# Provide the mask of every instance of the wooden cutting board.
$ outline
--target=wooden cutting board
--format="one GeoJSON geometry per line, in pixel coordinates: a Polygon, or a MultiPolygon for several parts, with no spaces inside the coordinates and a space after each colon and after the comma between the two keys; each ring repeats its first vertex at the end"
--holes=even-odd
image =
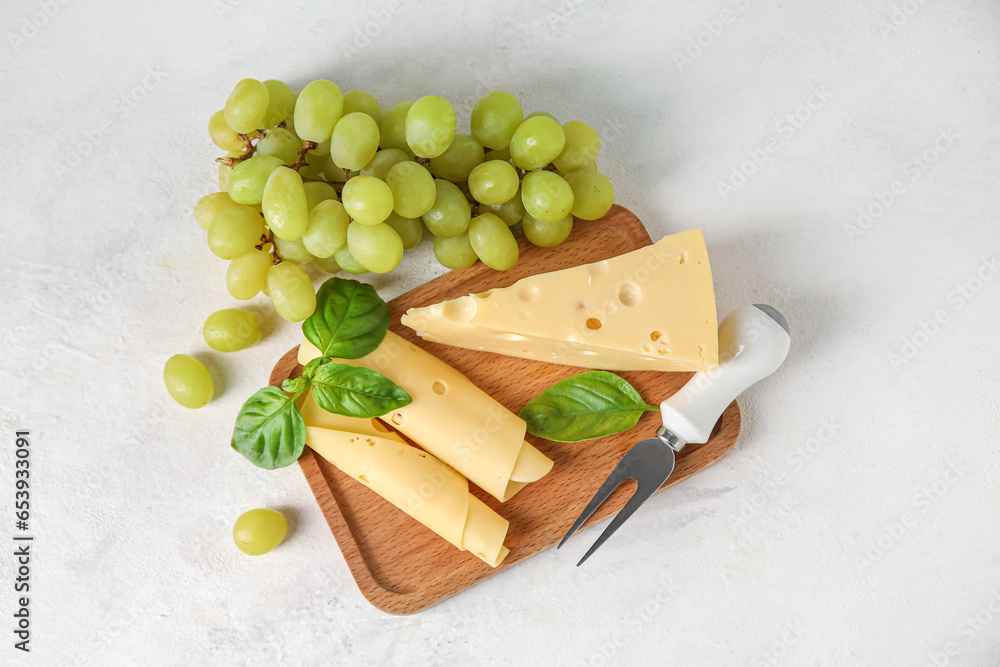
{"type": "MultiPolygon", "coordinates": [[[[556,462],[549,476],[529,485],[507,503],[500,503],[471,484],[472,492],[511,523],[505,543],[511,551],[499,568],[491,568],[468,552],[462,552],[306,448],[298,460],[362,594],[376,607],[392,614],[410,614],[421,611],[552,546],[561,539],[615,465],[636,441],[652,435],[659,424],[659,413],[646,413],[635,428],[620,434],[582,443],[558,443],[527,436],[529,440],[556,462]]],[[[522,277],[606,259],[652,243],[639,218],[622,206],[615,206],[602,220],[577,223],[568,241],[555,248],[537,248],[520,239],[520,260],[513,269],[499,273],[479,263],[470,268],[447,273],[389,302],[391,317],[390,329],[450,364],[515,414],[542,389],[583,369],[526,360],[425,342],[398,321],[407,309],[511,284],[522,277]]],[[[732,447],[740,431],[740,411],[735,401],[725,411],[707,444],[688,445],[678,455],[674,472],[661,491],[720,461],[732,447]]],[[[692,373],[621,372],[649,404],[658,404],[686,383],[692,373]]],[[[631,480],[619,488],[585,525],[585,529],[621,509],[635,487],[631,480]]],[[[277,387],[283,379],[300,372],[295,348],[278,360],[269,382],[277,387]]],[[[566,568],[572,568],[581,552],[566,557],[566,568]]],[[[587,535],[580,540],[591,542],[597,535],[587,535]]]]}

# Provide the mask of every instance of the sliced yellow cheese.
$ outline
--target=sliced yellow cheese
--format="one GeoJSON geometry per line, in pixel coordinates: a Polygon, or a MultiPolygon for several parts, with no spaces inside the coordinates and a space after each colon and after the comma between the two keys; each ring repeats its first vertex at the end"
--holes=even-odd
{"type": "Polygon", "coordinates": [[[642,370],[685,371],[712,370],[718,366],[718,330],[714,291],[709,260],[700,228],[664,237],[655,244],[603,261],[524,278],[510,286],[410,310],[400,320],[428,341],[553,363],[607,370],[642,370]]]}
{"type": "Polygon", "coordinates": [[[461,550],[468,550],[492,567],[496,567],[510,551],[503,543],[510,524],[470,493],[467,480],[452,468],[431,455],[408,444],[386,437],[347,432],[309,425],[307,419],[306,442],[313,450],[340,470],[366,486],[461,550]]]}
{"type": "Polygon", "coordinates": [[[308,426],[312,426],[390,439],[400,442],[405,442],[400,436],[375,418],[360,418],[338,415],[324,410],[317,405],[310,390],[305,394],[299,408],[304,421],[308,426]]]}
{"type": "MultiPolygon", "coordinates": [[[[524,439],[526,423],[477,387],[462,374],[444,362],[390,331],[381,345],[373,353],[358,359],[336,361],[377,370],[411,394],[411,404],[386,415],[383,420],[502,502],[507,500],[529,483],[538,480],[551,470],[553,462],[524,439]]],[[[305,340],[300,347],[298,358],[303,365],[319,355],[319,350],[305,340]]]]}

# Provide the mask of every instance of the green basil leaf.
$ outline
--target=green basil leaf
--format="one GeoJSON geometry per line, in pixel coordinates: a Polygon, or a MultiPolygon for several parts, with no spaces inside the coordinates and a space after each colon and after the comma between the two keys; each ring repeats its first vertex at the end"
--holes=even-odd
{"type": "Polygon", "coordinates": [[[304,366],[301,376],[308,381],[311,381],[318,367],[330,361],[330,358],[318,357],[311,360],[304,366]]]}
{"type": "Polygon", "coordinates": [[[287,379],[282,382],[281,387],[282,391],[297,395],[309,387],[309,379],[303,376],[287,379]]]}
{"type": "Polygon", "coordinates": [[[628,430],[634,426],[645,411],[657,411],[656,407],[646,404],[636,390],[625,380],[616,374],[604,371],[588,371],[557,382],[526,404],[519,416],[526,421],[528,433],[549,440],[564,442],[575,442],[598,438],[628,430]]]}
{"type": "Polygon", "coordinates": [[[346,416],[367,418],[382,416],[398,408],[408,405],[412,400],[409,394],[380,373],[367,368],[338,363],[328,363],[318,368],[312,379],[312,396],[318,406],[329,412],[346,416]]]}
{"type": "Polygon", "coordinates": [[[276,387],[269,386],[258,391],[243,404],[237,417],[231,444],[234,449],[257,466],[268,469],[285,467],[297,460],[305,444],[305,424],[295,401],[295,396],[289,396],[276,387]]]}
{"type": "Polygon", "coordinates": [[[390,318],[388,307],[372,286],[358,281],[333,277],[326,281],[317,292],[317,306],[313,314],[303,324],[302,329],[306,339],[320,350],[320,356],[347,359],[360,358],[373,351],[381,344],[387,332],[390,318]]]}

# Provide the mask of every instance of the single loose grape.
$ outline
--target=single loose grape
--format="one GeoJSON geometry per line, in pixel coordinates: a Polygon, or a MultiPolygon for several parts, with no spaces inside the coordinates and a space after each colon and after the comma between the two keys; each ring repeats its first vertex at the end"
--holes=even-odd
{"type": "Polygon", "coordinates": [[[234,298],[241,300],[249,300],[258,294],[265,286],[267,273],[273,263],[271,255],[267,252],[255,248],[231,261],[227,269],[226,278],[227,289],[234,298]]]}
{"type": "Polygon", "coordinates": [[[337,199],[337,194],[335,189],[328,183],[320,181],[309,181],[303,183],[304,189],[306,194],[307,206],[310,211],[318,204],[323,201],[331,199],[337,199]]]}
{"type": "Polygon", "coordinates": [[[236,545],[243,553],[252,556],[263,555],[278,546],[285,538],[287,531],[287,523],[283,514],[275,510],[265,509],[255,509],[244,513],[236,521],[233,530],[233,538],[236,545]]]}
{"type": "Polygon", "coordinates": [[[483,96],[475,105],[472,112],[470,125],[472,134],[482,145],[494,149],[502,149],[508,146],[515,131],[523,119],[523,109],[516,97],[506,91],[493,91],[483,96]]]}
{"type": "Polygon", "coordinates": [[[417,245],[421,240],[423,233],[423,226],[422,221],[418,218],[406,218],[401,216],[394,212],[386,219],[385,223],[392,227],[399,235],[402,241],[404,249],[409,249],[417,245]]]}
{"type": "Polygon", "coordinates": [[[473,265],[479,259],[470,242],[468,230],[457,236],[447,238],[436,236],[433,241],[433,249],[435,256],[441,265],[453,270],[467,268],[473,265]]]}
{"type": "Polygon", "coordinates": [[[168,393],[179,404],[186,408],[195,409],[205,406],[212,398],[214,390],[212,379],[204,365],[199,361],[190,356],[182,354],[177,354],[168,359],[163,369],[163,377],[168,393]]]}
{"type": "Polygon", "coordinates": [[[559,245],[567,239],[573,227],[573,216],[569,215],[562,219],[554,222],[542,222],[529,215],[525,215],[522,221],[522,230],[526,238],[534,245],[542,247],[553,247],[559,245]]]}
{"type": "Polygon", "coordinates": [[[566,174],[565,179],[572,189],[574,200],[572,208],[572,215],[584,220],[596,220],[608,213],[614,201],[614,187],[608,178],[595,171],[585,170],[566,174]]]}
{"type": "Polygon", "coordinates": [[[262,196],[262,211],[268,226],[276,238],[286,241],[294,241],[302,237],[308,226],[308,209],[306,195],[302,180],[297,172],[287,167],[281,166],[274,170],[268,178],[262,196]]]}
{"type": "Polygon", "coordinates": [[[385,273],[392,270],[399,264],[404,250],[402,241],[399,235],[390,225],[383,223],[372,225],[359,224],[356,220],[350,224],[347,231],[347,242],[351,255],[363,266],[368,270],[377,273],[385,273]]]}
{"type": "Polygon", "coordinates": [[[561,153],[552,162],[558,171],[565,173],[581,170],[597,157],[600,149],[600,139],[596,131],[584,121],[572,120],[562,125],[565,137],[565,144],[561,153]]]}
{"type": "Polygon", "coordinates": [[[410,149],[406,141],[405,122],[408,111],[412,106],[414,102],[403,102],[394,106],[384,115],[380,124],[380,146],[384,149],[394,148],[409,151],[410,149]]]}
{"type": "Polygon", "coordinates": [[[299,93],[293,113],[293,120],[296,133],[301,139],[318,143],[324,142],[331,138],[333,130],[343,113],[343,96],[338,86],[328,80],[316,80],[307,85],[299,93]]]}
{"type": "Polygon", "coordinates": [[[225,121],[224,110],[219,110],[210,117],[209,124],[209,132],[213,143],[220,148],[227,151],[241,150],[245,149],[245,141],[239,138],[236,131],[231,128],[225,121]]]}
{"type": "Polygon", "coordinates": [[[502,219],[509,226],[513,226],[520,222],[526,213],[523,204],[519,185],[516,194],[508,201],[498,205],[489,205],[481,204],[479,208],[479,212],[489,212],[493,213],[502,219]]]}
{"type": "Polygon", "coordinates": [[[316,295],[310,279],[303,269],[298,265],[292,262],[282,262],[271,267],[268,272],[266,286],[273,305],[280,316],[289,321],[298,322],[310,317],[315,310],[316,304],[316,295]]]}
{"type": "Polygon", "coordinates": [[[267,88],[269,95],[268,105],[263,126],[271,129],[292,115],[296,99],[296,94],[287,84],[280,80],[270,79],[263,81],[263,85],[267,88]]]}
{"type": "Polygon", "coordinates": [[[203,336],[206,342],[211,348],[221,352],[232,352],[248,348],[261,339],[261,330],[259,320],[254,313],[239,308],[231,308],[217,311],[211,314],[206,320],[203,327],[203,336]]]}
{"type": "Polygon", "coordinates": [[[328,199],[317,204],[309,213],[309,222],[307,230],[302,238],[302,242],[306,250],[315,257],[322,258],[330,257],[346,244],[347,229],[350,219],[342,203],[334,199],[328,199]]]}
{"type": "Polygon", "coordinates": [[[352,254],[347,244],[334,254],[334,258],[338,265],[346,272],[354,274],[360,274],[367,273],[368,269],[363,266],[352,254]]]}
{"type": "Polygon", "coordinates": [[[341,269],[334,256],[326,258],[315,258],[312,263],[317,269],[327,273],[338,273],[341,269]]]}
{"type": "Polygon", "coordinates": [[[441,179],[435,179],[436,196],[433,205],[422,217],[423,222],[435,236],[448,237],[454,237],[465,232],[468,227],[471,217],[471,206],[460,188],[451,182],[441,179]]]}
{"type": "Polygon", "coordinates": [[[264,232],[264,222],[257,210],[251,207],[242,205],[227,209],[216,215],[209,227],[207,236],[210,249],[215,255],[223,259],[235,259],[252,250],[259,241],[264,232]]]}
{"type": "Polygon", "coordinates": [[[389,171],[392,167],[401,162],[411,160],[410,155],[399,149],[384,149],[377,152],[370,161],[359,173],[368,176],[373,176],[385,181],[389,171]]]}
{"type": "Polygon", "coordinates": [[[436,196],[436,189],[434,179],[424,167],[412,161],[401,161],[395,165],[388,171],[385,182],[391,190],[394,204],[394,212],[401,216],[408,218],[418,218],[428,211],[434,203],[436,196]]]}
{"type": "Polygon", "coordinates": [[[355,90],[344,94],[343,103],[343,113],[346,115],[350,113],[359,112],[367,114],[377,123],[381,121],[382,117],[382,109],[377,100],[372,94],[361,90],[355,90]]]}
{"type": "Polygon", "coordinates": [[[573,190],[567,182],[559,175],[549,171],[537,171],[526,174],[522,182],[522,199],[526,212],[542,222],[554,222],[563,218],[571,212],[574,202],[573,190]]]}
{"type": "Polygon", "coordinates": [[[457,118],[454,108],[448,100],[438,96],[426,96],[416,101],[408,110],[405,121],[405,133],[407,145],[418,157],[433,158],[445,152],[454,138],[457,125],[457,118]]]}
{"type": "Polygon", "coordinates": [[[543,168],[562,153],[565,143],[565,135],[561,126],[554,119],[543,116],[538,116],[524,120],[514,133],[510,143],[511,156],[518,167],[525,170],[534,170],[543,168]]]}
{"type": "Polygon", "coordinates": [[[302,239],[297,239],[293,241],[288,241],[275,237],[275,248],[279,256],[284,260],[301,265],[312,262],[315,258],[305,247],[302,239]]]}
{"type": "Polygon", "coordinates": [[[269,93],[267,87],[259,81],[248,77],[238,82],[228,98],[224,108],[224,115],[227,125],[237,132],[247,134],[263,126],[269,102],[269,93]]]}
{"type": "Polygon", "coordinates": [[[245,205],[256,205],[261,203],[265,185],[272,172],[283,165],[281,158],[271,155],[265,156],[254,156],[235,165],[230,174],[228,184],[228,192],[233,201],[245,205]]]}
{"type": "Polygon", "coordinates": [[[449,147],[440,155],[431,159],[429,165],[431,172],[437,177],[456,182],[467,180],[472,169],[484,161],[484,152],[482,144],[469,135],[457,134],[449,147]]]}
{"type": "Polygon", "coordinates": [[[298,160],[299,152],[303,145],[302,141],[292,132],[284,128],[270,128],[265,133],[265,137],[256,143],[256,155],[272,155],[281,159],[283,164],[291,164],[298,160]]]}
{"type": "Polygon", "coordinates": [[[215,192],[202,197],[196,204],[194,208],[194,216],[199,226],[207,230],[212,221],[217,214],[224,210],[237,206],[238,204],[232,200],[227,192],[215,192]]]}
{"type": "Polygon", "coordinates": [[[497,216],[491,213],[484,213],[472,219],[469,226],[469,241],[477,256],[488,266],[497,270],[507,270],[516,264],[519,252],[517,242],[508,226],[497,216]]]}
{"type": "Polygon", "coordinates": [[[375,225],[384,221],[393,210],[394,204],[392,192],[386,183],[376,178],[369,176],[356,176],[348,180],[343,189],[342,200],[344,206],[351,218],[365,224],[375,225]]]}
{"type": "Polygon", "coordinates": [[[330,157],[339,167],[354,170],[362,169],[374,156],[378,149],[379,139],[378,123],[366,113],[354,112],[345,115],[338,121],[332,133],[330,147],[330,157]]]}
{"type": "Polygon", "coordinates": [[[505,161],[493,160],[482,163],[474,168],[468,178],[468,184],[471,194],[478,202],[488,205],[498,205],[508,201],[516,195],[520,182],[517,172],[514,167],[505,161]]]}

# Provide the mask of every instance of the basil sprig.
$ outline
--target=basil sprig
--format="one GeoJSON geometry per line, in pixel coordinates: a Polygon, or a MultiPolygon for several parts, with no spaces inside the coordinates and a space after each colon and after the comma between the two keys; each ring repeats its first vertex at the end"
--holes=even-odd
{"type": "Polygon", "coordinates": [[[381,343],[387,333],[389,317],[388,307],[372,287],[354,280],[331,278],[323,284],[317,294],[317,305],[315,313],[303,323],[303,333],[321,352],[322,356],[307,363],[301,375],[284,380],[280,389],[272,386],[261,389],[243,404],[237,417],[231,443],[231,447],[260,468],[273,469],[288,466],[300,457],[305,444],[305,424],[296,400],[311,387],[317,405],[330,412],[345,416],[366,418],[377,417],[409,404],[412,400],[409,394],[379,372],[367,368],[332,362],[331,358],[356,359],[374,351],[381,343]]]}
{"type": "Polygon", "coordinates": [[[519,415],[527,424],[527,433],[550,440],[564,442],[576,442],[603,437],[630,429],[636,424],[645,411],[656,411],[660,408],[646,404],[636,390],[625,380],[616,374],[604,371],[588,371],[557,382],[527,403],[519,415]]]}

